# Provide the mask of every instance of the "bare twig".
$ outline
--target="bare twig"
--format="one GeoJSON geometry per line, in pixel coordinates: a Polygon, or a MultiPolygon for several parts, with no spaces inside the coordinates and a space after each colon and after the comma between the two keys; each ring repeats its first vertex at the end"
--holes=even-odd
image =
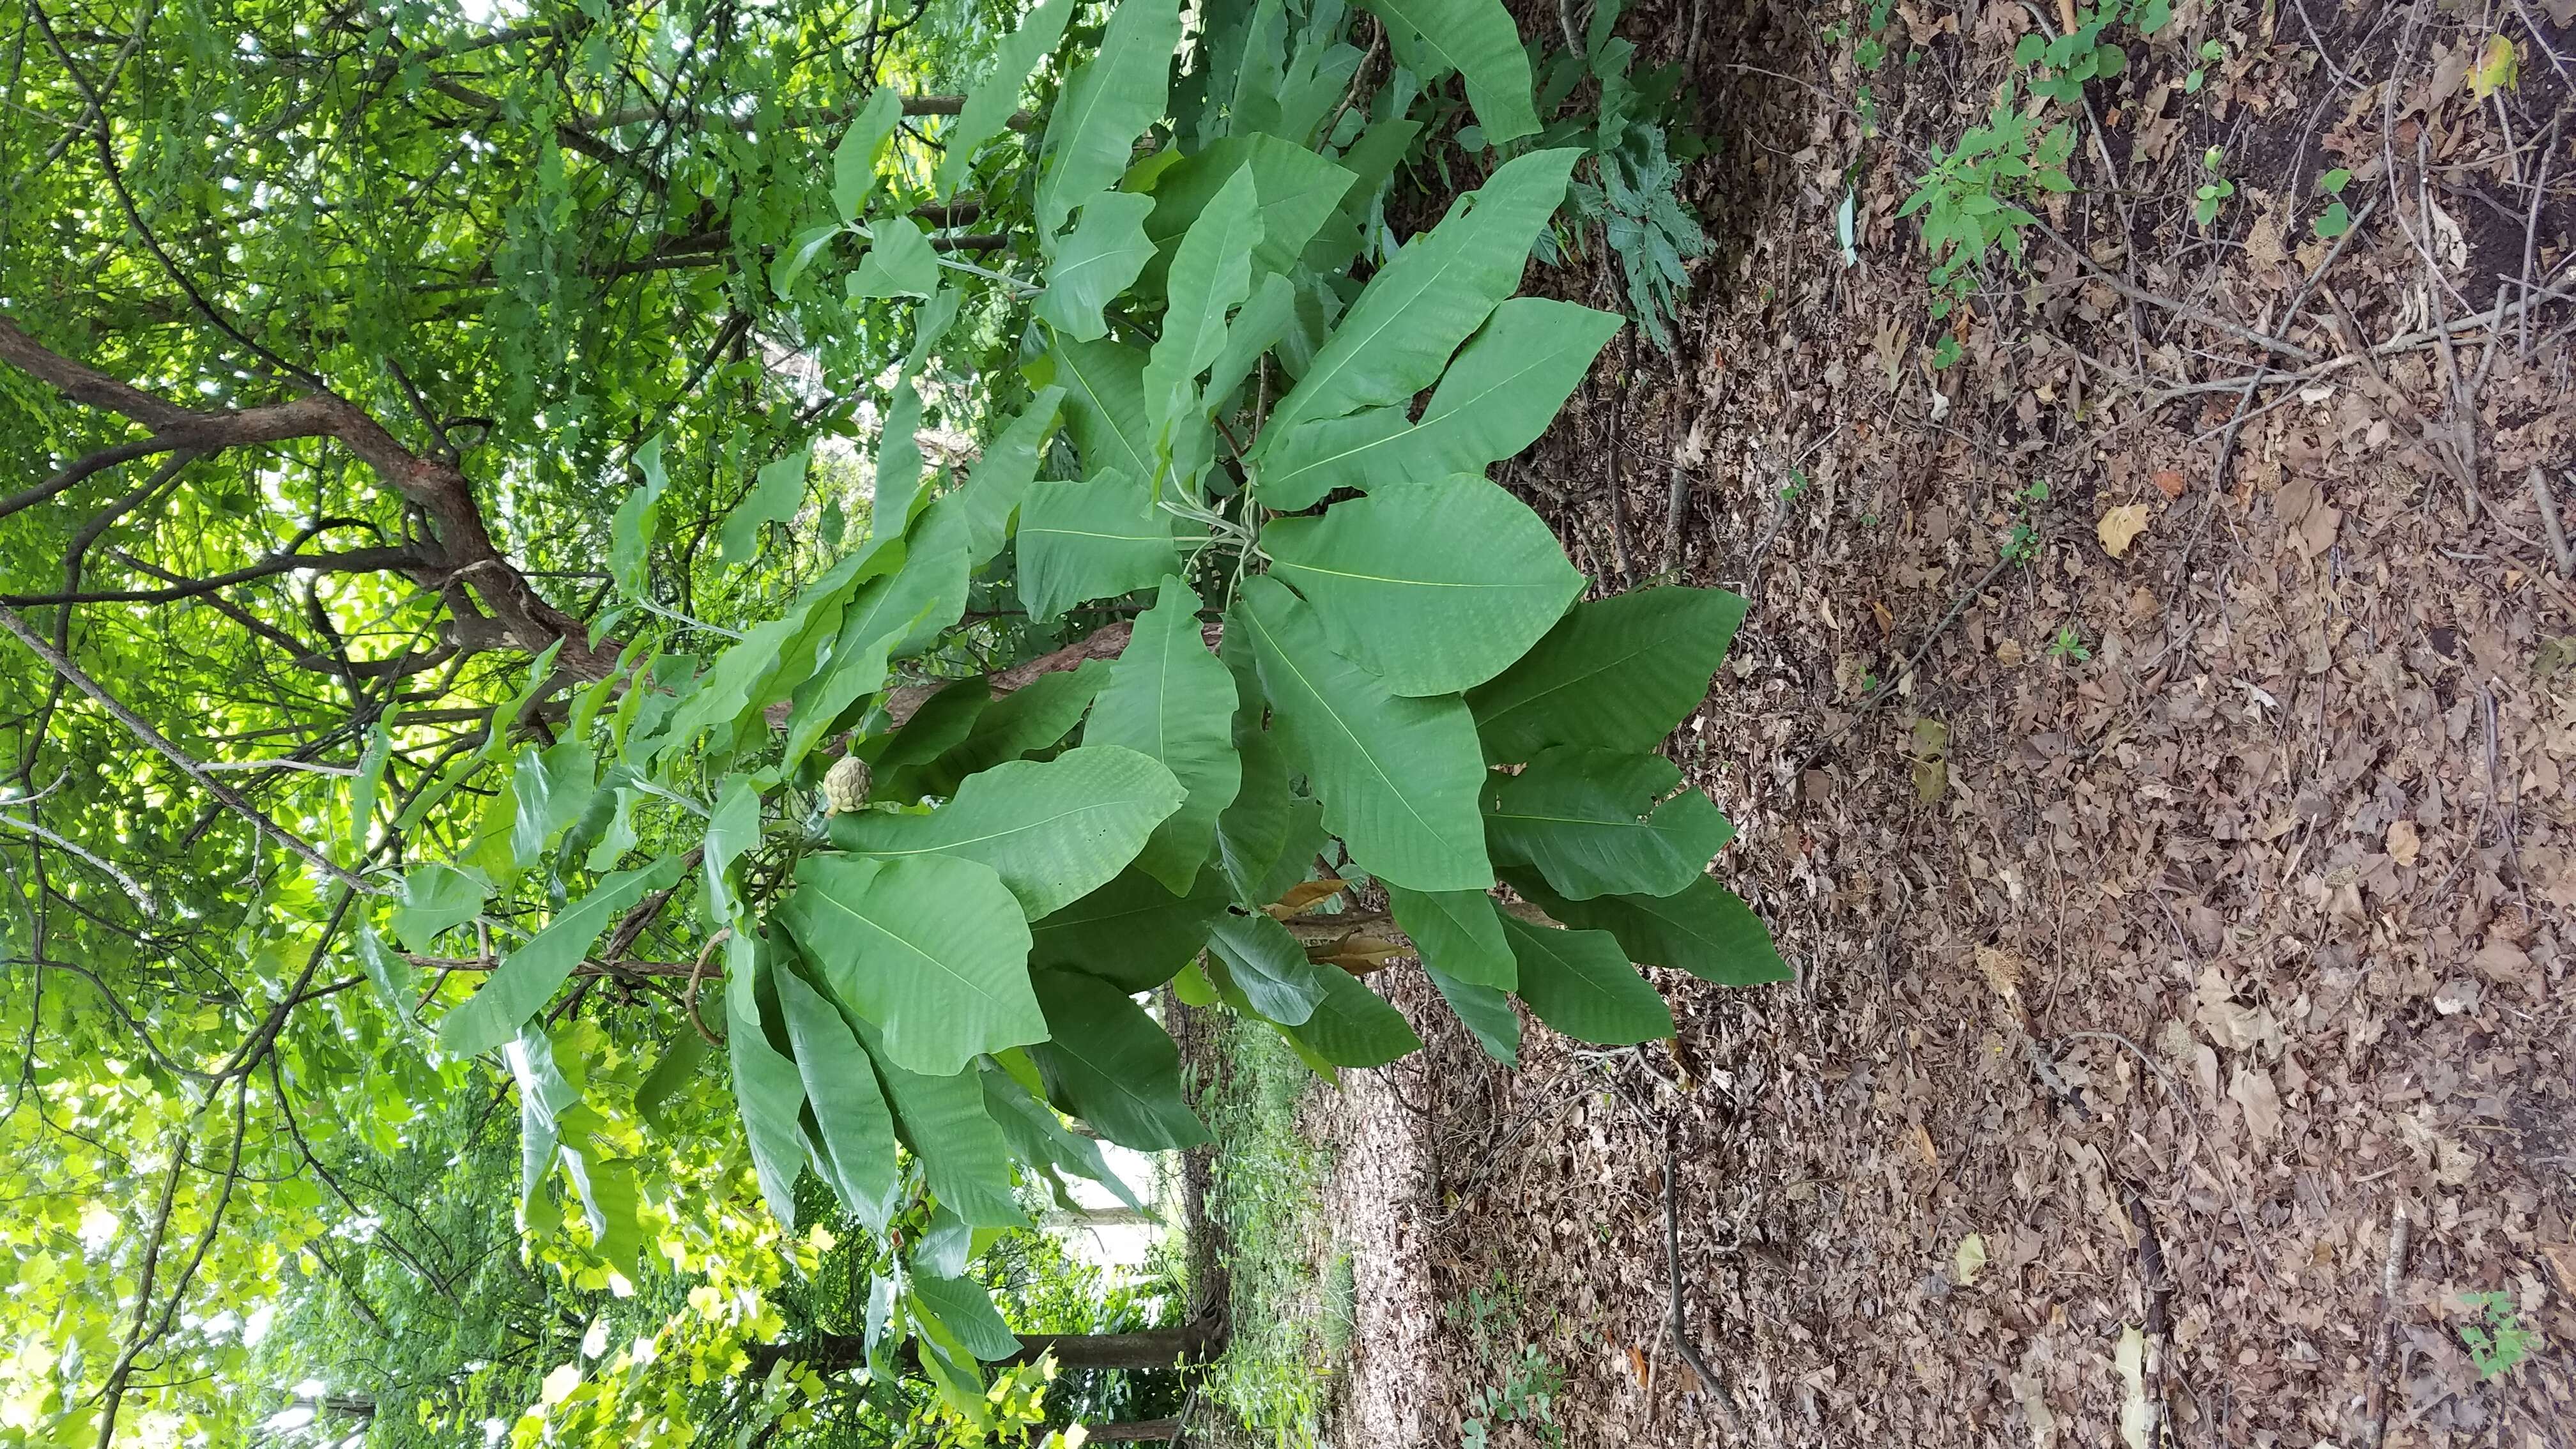
{"type": "Polygon", "coordinates": [[[720,928],[706,943],[689,974],[684,995],[684,1006],[691,1023],[706,1042],[719,1047],[726,1045],[725,1039],[712,1032],[700,1014],[698,1000],[700,983],[717,947],[731,936],[731,928],[720,928]]]}
{"type": "Polygon", "coordinates": [[[2369,1423],[2364,1449],[2380,1449],[2385,1437],[2390,1401],[2386,1387],[2387,1366],[2394,1348],[2398,1295],[2402,1282],[2411,1225],[2402,1198],[2392,1204],[2388,1246],[2381,1283],[2380,1320],[2375,1330],[2371,1365],[2366,1384],[2369,1423]]]}
{"type": "Polygon", "coordinates": [[[2545,536],[2561,577],[2576,577],[2576,552],[2571,552],[2571,547],[2560,518],[2558,502],[2542,467],[2535,464],[2529,471],[2528,480],[2542,523],[2545,536]]]}

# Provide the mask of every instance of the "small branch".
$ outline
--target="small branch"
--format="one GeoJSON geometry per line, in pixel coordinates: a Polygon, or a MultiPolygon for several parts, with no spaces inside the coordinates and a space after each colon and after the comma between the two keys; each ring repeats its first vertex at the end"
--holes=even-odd
{"type": "Polygon", "coordinates": [[[103,603],[166,603],[201,597],[230,586],[297,571],[315,571],[339,573],[372,572],[416,567],[424,562],[414,550],[400,547],[378,547],[324,555],[291,554],[276,556],[232,572],[163,589],[102,590],[45,595],[0,595],[0,605],[27,608],[103,603]]]}
{"type": "Polygon", "coordinates": [[[2576,552],[2571,552],[2571,546],[2560,519],[2559,505],[2542,466],[2535,465],[2530,469],[2528,480],[2536,506],[2539,510],[2545,536],[2561,577],[2576,577],[2576,552]]]}
{"type": "Polygon", "coordinates": [[[2366,1387],[2369,1423],[2364,1449],[2380,1449],[2385,1437],[2391,1404],[2386,1385],[2387,1370],[2396,1335],[2396,1312],[2410,1234],[2410,1224],[2402,1198],[2392,1204],[2388,1243],[2381,1283],[2381,1317],[2373,1335],[2372,1360],[2366,1387]]]}

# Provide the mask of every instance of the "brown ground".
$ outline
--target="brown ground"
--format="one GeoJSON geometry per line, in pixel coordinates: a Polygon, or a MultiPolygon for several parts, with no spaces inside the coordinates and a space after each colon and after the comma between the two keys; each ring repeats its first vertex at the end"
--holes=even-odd
{"type": "MultiPolygon", "coordinates": [[[[2519,298],[2534,181],[2546,171],[2530,276],[2558,278],[2576,232],[2576,125],[2567,82],[2523,25],[2575,57],[2565,1],[2447,5],[2178,8],[2175,29],[2093,97],[2128,190],[2114,202],[2089,133],[2053,226],[2165,304],[2132,305],[2044,239],[2024,274],[1993,272],[1958,368],[1929,372],[1922,251],[1896,210],[1925,146],[1980,118],[2027,10],[1902,4],[1896,26],[1927,58],[1877,80],[1887,139],[1862,143],[1815,12],[1681,0],[1705,15],[1700,78],[1725,155],[1693,172],[1721,251],[1703,270],[1675,362],[1644,348],[1623,384],[1618,349],[1515,482],[1605,581],[1663,571],[1755,594],[1755,613],[1679,755],[1742,831],[1717,870],[1768,918],[1799,981],[1740,993],[1657,972],[1682,1024],[1679,1050],[1588,1060],[1533,1021],[1522,1071],[1492,1069],[1404,970],[1381,977],[1433,1046],[1390,1072],[1355,1074],[1330,1122],[1342,1149],[1335,1224],[1358,1251],[1359,1329],[1334,1443],[1456,1444],[1468,1396],[1497,1379],[1441,1313],[1499,1276],[1569,1384],[1555,1411],[1569,1444],[2121,1444],[2124,1403],[2178,1444],[2308,1445],[2429,1444],[2563,1445],[2576,1436],[2576,1020],[2566,988],[2576,945],[2576,624],[2524,478],[2570,461],[2570,308],[2553,301],[2519,326],[2255,391],[2224,468],[2219,445],[2243,386],[2150,397],[2247,373],[2260,353],[2210,318],[2263,332],[2326,257],[2308,230],[2315,175],[2345,165],[2379,209],[2281,333],[2322,358],[2351,352],[2335,318],[2386,339],[2519,298]],[[1664,1125],[1679,1161],[1679,1259],[1688,1331],[1740,1407],[1740,1433],[1694,1381],[1665,1332],[1664,1125]],[[2482,1385],[2458,1334],[2465,1292],[2506,1291],[2540,1341],[2519,1369],[2482,1385]],[[2520,87],[2480,104],[2465,64],[2495,27],[2525,44],[2520,87]],[[2206,237],[2187,216],[2202,149],[2225,143],[2239,192],[2206,237]],[[2028,484],[2043,479],[2037,558],[1987,579],[2028,484]],[[1832,213],[1860,159],[1861,265],[1836,257],[1832,213]],[[2181,94],[2185,47],[2223,34],[2232,48],[2200,96],[2181,94]],[[2393,1303],[2380,1292],[2397,1213],[2412,1225],[2393,1303]],[[2143,1337],[2133,1389],[2119,1353],[2130,1327],[2143,1337]],[[2050,657],[2070,626],[2091,658],[2050,657]]],[[[1679,55],[1689,28],[1667,3],[1622,25],[1653,54],[1679,55]]]]}

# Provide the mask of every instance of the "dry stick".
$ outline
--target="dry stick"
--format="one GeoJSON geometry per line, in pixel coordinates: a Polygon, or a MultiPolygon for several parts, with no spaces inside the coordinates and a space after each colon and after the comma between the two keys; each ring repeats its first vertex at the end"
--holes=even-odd
{"type": "Polygon", "coordinates": [[[1632,322],[1625,329],[1622,372],[1613,397],[1610,425],[1603,447],[1604,468],[1620,587],[1624,591],[1633,586],[1633,567],[1626,510],[1618,466],[1618,446],[1627,387],[1635,365],[1636,327],[1632,322]]]}
{"type": "Polygon", "coordinates": [[[1731,1434],[1741,1437],[1744,1427],[1732,1395],[1701,1356],[1687,1328],[1678,1244],[1677,1153],[1670,1121],[1664,1127],[1663,1205],[1669,1289],[1668,1331],[1681,1356],[1699,1378],[1706,1392],[1719,1408],[1731,1434]]]}
{"type": "MultiPolygon", "coordinates": [[[[2549,166],[2564,111],[2553,112],[2546,138],[2539,149],[2526,224],[2520,294],[2527,302],[2531,294],[2536,258],[2537,224],[2547,182],[2549,166]]],[[[2527,361],[2531,354],[2530,315],[2527,307],[2518,319],[2518,358],[2527,361]]]]}
{"type": "Polygon", "coordinates": [[[2366,1389],[2370,1423],[2364,1449],[2380,1449],[2385,1437],[2390,1403],[2384,1382],[2396,1334],[2395,1313],[2411,1229],[2402,1198],[2392,1204],[2388,1253],[2384,1263],[2381,1287],[2381,1312],[2366,1389]]]}
{"type": "MultiPolygon", "coordinates": [[[[2263,386],[2317,381],[2370,362],[2435,345],[2438,339],[2458,336],[2506,322],[2547,300],[2576,300],[2576,294],[2536,284],[2531,295],[2511,303],[2503,303],[2442,326],[2419,329],[2297,370],[2266,370],[2260,375],[2263,386]]],[[[2228,377],[2178,385],[2150,395],[2145,406],[2150,409],[2159,408],[2184,397],[2235,390],[2245,386],[2251,374],[2239,374],[2228,377]]]]}
{"type": "Polygon", "coordinates": [[[1973,584],[1957,596],[1940,620],[1923,638],[1914,653],[1870,695],[1843,728],[1809,754],[1801,766],[1801,774],[1852,734],[1858,727],[1920,664],[1947,629],[1989,585],[2016,561],[2016,555],[2007,551],[1973,584]]]}
{"type": "Polygon", "coordinates": [[[2562,578],[2576,576],[2576,552],[2572,552],[2559,515],[2559,506],[2542,467],[2535,464],[2529,471],[2528,480],[2535,503],[2539,510],[2546,539],[2562,578]]]}
{"type": "Polygon", "coordinates": [[[166,757],[215,799],[247,819],[305,861],[358,893],[373,895],[384,891],[334,862],[309,843],[277,823],[246,798],[223,783],[107,691],[34,630],[14,611],[0,604],[0,627],[13,634],[60,675],[86,694],[152,749],[166,757]]]}
{"type": "Polygon", "coordinates": [[[2313,365],[2321,359],[2308,349],[2177,300],[2138,288],[2093,262],[2077,245],[2042,220],[2033,219],[2036,228],[2067,251],[2081,267],[2123,297],[2173,312],[2182,317],[2256,346],[2313,365]]]}

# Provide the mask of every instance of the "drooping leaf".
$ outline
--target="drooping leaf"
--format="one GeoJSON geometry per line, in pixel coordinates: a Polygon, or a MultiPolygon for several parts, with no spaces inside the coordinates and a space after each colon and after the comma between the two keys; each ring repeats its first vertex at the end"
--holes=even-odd
{"type": "Polygon", "coordinates": [[[1601,930],[1551,930],[1502,913],[1500,919],[1519,966],[1518,994],[1545,1023],[1578,1040],[1600,1044],[1629,1044],[1674,1034],[1671,1013],[1654,987],[1637,974],[1616,940],[1601,930]]]}
{"type": "Polygon", "coordinates": [[[1136,1193],[1110,1169],[1096,1141],[1064,1128],[1053,1109],[1038,1100],[1030,1088],[998,1065],[990,1062],[980,1064],[988,1114],[997,1123],[1015,1154],[1035,1172],[1072,1172],[1102,1184],[1129,1207],[1140,1209],[1145,1205],[1136,1193]]]}
{"type": "Polygon", "coordinates": [[[1033,619],[1051,619],[1073,604],[1150,587],[1176,565],[1171,514],[1157,506],[1141,478],[1112,470],[1080,483],[1042,482],[1032,484],[1024,501],[1016,545],[1021,595],[1033,619]]]}
{"type": "Polygon", "coordinates": [[[1515,25],[1500,0],[1361,0],[1362,4],[1386,22],[1398,59],[1420,76],[1433,77],[1454,70],[1462,75],[1471,105],[1488,144],[1497,144],[1537,132],[1540,126],[1533,104],[1531,71],[1515,25]]]}
{"type": "Polygon", "coordinates": [[[762,979],[769,969],[752,937],[745,933],[727,941],[726,1040],[734,1092],[764,1199],[779,1224],[792,1229],[797,1224],[793,1190],[806,1153],[801,1123],[804,1106],[802,1078],[794,1060],[781,1048],[787,1037],[774,986],[762,979]]]}
{"type": "Polygon", "coordinates": [[[1050,1039],[1026,1049],[1046,1080],[1049,1098],[1060,1108],[1092,1125],[1108,1140],[1139,1151],[1175,1150],[1210,1140],[1207,1130],[1189,1108],[1184,1095],[1177,1049],[1163,1029],[1115,985],[1074,971],[1042,971],[1035,974],[1035,988],[1049,1024],[1050,1039]]]}
{"type": "Polygon", "coordinates": [[[728,513],[719,534],[720,562],[728,566],[748,563],[757,557],[763,526],[792,520],[804,500],[809,451],[800,449],[759,468],[751,491],[728,513]]]}
{"type": "Polygon", "coordinates": [[[1214,141],[1204,149],[1179,161],[1157,179],[1153,193],[1157,205],[1145,228],[1161,252],[1139,283],[1148,292],[1166,290],[1166,270],[1176,262],[1179,243],[1236,175],[1248,170],[1258,202],[1257,238],[1249,257],[1256,272],[1287,273],[1323,221],[1332,214],[1355,180],[1351,173],[1310,149],[1266,135],[1234,135],[1214,141]]]}
{"type": "Polygon", "coordinates": [[[634,451],[633,461],[645,482],[622,499],[612,522],[609,571],[621,592],[629,598],[642,597],[648,590],[648,553],[658,525],[658,503],[669,482],[663,461],[664,435],[657,433],[634,451]]]}
{"type": "Polygon", "coordinates": [[[1377,673],[1393,693],[1412,696],[1453,694],[1490,679],[1523,655],[1561,617],[1585,583],[1543,520],[1509,493],[1475,475],[1394,484],[1333,506],[1320,518],[1275,519],[1263,530],[1262,545],[1274,560],[1273,576],[1294,586],[1308,599],[1335,649],[1377,673]]]}
{"type": "Polygon", "coordinates": [[[1402,403],[1439,376],[1453,351],[1516,289],[1535,237],[1563,198],[1576,150],[1536,151],[1504,164],[1482,188],[1457,202],[1439,225],[1409,245],[1372,279],[1275,413],[1265,434],[1362,408],[1402,403]]]}
{"type": "Polygon", "coordinates": [[[596,790],[596,753],[586,741],[568,738],[541,750],[533,744],[522,746],[515,760],[511,784],[515,800],[510,849],[514,861],[523,866],[535,862],[554,839],[583,816],[596,790]]]}
{"type": "Polygon", "coordinates": [[[870,1062],[837,1006],[804,981],[791,962],[775,961],[773,980],[812,1119],[816,1162],[846,1207],[873,1231],[884,1231],[901,1185],[892,1118],[870,1062]]]}
{"type": "Polygon", "coordinates": [[[1027,980],[1028,931],[993,869],[961,855],[922,852],[889,859],[826,853],[807,856],[796,868],[796,886],[777,913],[837,999],[883,1032],[885,1055],[896,1066],[934,1077],[961,1072],[977,1054],[1044,1039],[1045,1024],[1027,980]]]}
{"type": "Polygon", "coordinates": [[[1081,206],[1075,228],[1058,243],[1043,292],[1035,304],[1036,315],[1064,334],[1083,341],[1095,340],[1107,334],[1101,310],[1125,291],[1155,253],[1144,229],[1144,218],[1154,208],[1152,197],[1114,191],[1096,192],[1081,206]]]}
{"type": "Polygon", "coordinates": [[[952,1074],[926,1075],[908,1070],[890,1058],[882,1035],[866,1020],[854,1020],[853,1027],[876,1065],[879,1083],[893,1111],[899,1140],[921,1160],[924,1180],[934,1197],[965,1222],[978,1227],[1019,1227],[1028,1223],[1012,1192],[1011,1154],[1007,1139],[986,1109],[987,1096],[977,1064],[952,1074]]]}
{"type": "Polygon", "coordinates": [[[1426,963],[1424,973],[1488,1056],[1507,1066],[1516,1065],[1521,1025],[1505,991],[1462,980],[1426,963]]]}
{"type": "Polygon", "coordinates": [[[1740,986],[1791,979],[1795,975],[1782,959],[1766,928],[1742,900],[1714,879],[1703,877],[1673,896],[1601,896],[1584,902],[1558,898],[1531,871],[1513,870],[1507,875],[1515,890],[1570,926],[1608,931],[1633,961],[1679,969],[1717,984],[1740,986]]]}
{"type": "Polygon", "coordinates": [[[1332,650],[1315,610],[1266,575],[1247,582],[1228,627],[1248,631],[1263,685],[1292,758],[1312,781],[1328,827],[1372,875],[1419,891],[1482,890],[1493,880],[1474,806],[1484,773],[1464,704],[1453,698],[1421,699],[1393,695],[1383,680],[1332,650]]]}
{"type": "Polygon", "coordinates": [[[1068,77],[1047,127],[1036,201],[1040,238],[1052,240],[1072,211],[1095,193],[1112,185],[1127,170],[1134,141],[1165,112],[1171,68],[1182,32],[1179,0],[1121,0],[1106,26],[1097,53],[1068,77]]]}
{"type": "Polygon", "coordinates": [[[1064,415],[1080,452],[1085,473],[1119,472],[1139,480],[1152,478],[1156,470],[1155,430],[1150,422],[1141,379],[1147,357],[1114,339],[1088,343],[1060,336],[1048,354],[1028,369],[1033,384],[1062,386],[1064,415]]]}
{"type": "Polygon", "coordinates": [[[1177,897],[1140,869],[1131,867],[1106,884],[1031,925],[1033,967],[1073,969],[1108,981],[1125,992],[1147,991],[1168,981],[1206,943],[1211,925],[1227,904],[1227,891],[1215,872],[1202,872],[1191,894],[1177,897]]]}
{"type": "Polygon", "coordinates": [[[1181,241],[1172,264],[1163,329],[1141,378],[1150,416],[1163,424],[1187,411],[1198,375],[1214,362],[1225,343],[1229,313],[1250,294],[1253,250],[1262,236],[1252,170],[1247,166],[1237,170],[1209,202],[1181,241]]]}
{"type": "Polygon", "coordinates": [[[1490,851],[1498,864],[1535,866],[1558,895],[1578,901],[1609,894],[1669,896],[1690,886],[1733,835],[1732,828],[1706,795],[1694,789],[1663,799],[1681,780],[1679,768],[1660,756],[1558,746],[1538,753],[1518,776],[1497,777],[1488,789],[1486,818],[1490,851]]]}
{"type": "MultiPolygon", "coordinates": [[[[979,862],[996,873],[1031,921],[1041,919],[1109,881],[1133,860],[1157,825],[1181,806],[1185,794],[1170,772],[1157,762],[1123,747],[1085,745],[1045,762],[1013,761],[982,772],[963,782],[953,800],[926,814],[863,813],[836,817],[829,828],[834,844],[858,857],[895,861],[949,857],[979,862]]],[[[1024,940],[1014,960],[1028,954],[1024,940]]]]}
{"type": "Polygon", "coordinates": [[[405,875],[390,922],[394,933],[413,953],[428,954],[433,950],[437,934],[473,919],[492,887],[475,872],[447,864],[431,862],[412,867],[405,875]]]}
{"type": "Polygon", "coordinates": [[[1386,889],[1394,920],[1415,945],[1425,966],[1436,969],[1458,981],[1491,990],[1509,991],[1517,984],[1517,966],[1488,896],[1480,891],[1424,893],[1389,884],[1386,889]]]}
{"type": "Polygon", "coordinates": [[[1746,605],[1740,597],[1719,590],[1671,587],[1648,589],[1578,604],[1514,666],[1472,692],[1468,701],[1489,755],[1500,761],[1525,761],[1550,745],[1587,745],[1634,752],[1652,751],[1702,700],[1746,605]]]}
{"type": "Polygon", "coordinates": [[[862,217],[869,192],[873,189],[879,164],[902,114],[900,89],[891,85],[878,87],[868,98],[868,103],[851,122],[834,148],[831,192],[835,209],[846,223],[857,223],[862,217]]]}
{"type": "Polygon", "coordinates": [[[667,1115],[670,1104],[695,1081],[711,1050],[706,1039],[693,1030],[678,1034],[645,1079],[636,1088],[634,1099],[638,1117],[665,1137],[675,1135],[675,1126],[667,1115]]]}
{"type": "MultiPolygon", "coordinates": [[[[1056,428],[1063,394],[1061,387],[1049,386],[1040,390],[983,451],[957,497],[967,522],[970,558],[978,565],[998,554],[1010,536],[1013,521],[1034,475],[1041,450],[1056,428]]],[[[1052,4],[1065,5],[1070,0],[1051,0],[1052,4]]]]}
{"type": "Polygon", "coordinates": [[[923,401],[912,377],[899,377],[889,399],[880,432],[873,483],[871,513],[879,538],[891,538],[908,530],[923,478],[923,460],[917,437],[923,414],[923,401]]]}
{"type": "Polygon", "coordinates": [[[978,149],[1003,130],[1037,64],[1055,51],[1075,6],[1075,0],[1045,0],[1028,12],[1019,27],[997,47],[993,71],[969,90],[957,119],[943,139],[944,149],[936,174],[936,193],[944,201],[967,178],[978,149]]]}
{"type": "Polygon", "coordinates": [[[679,857],[668,857],[647,866],[609,875],[580,900],[565,908],[515,952],[508,953],[476,994],[447,1014],[440,1027],[440,1048],[452,1057],[472,1057],[499,1047],[514,1038],[520,1025],[537,1012],[569,976],[613,918],[650,892],[670,886],[679,874],[679,857]]]}
{"type": "Polygon", "coordinates": [[[981,712],[963,740],[937,758],[926,773],[933,793],[952,794],[957,782],[982,771],[1060,743],[1073,731],[1111,676],[1111,665],[1095,658],[1072,670],[1045,675],[997,701],[981,712]]]}
{"type": "Polygon", "coordinates": [[[977,1358],[989,1362],[1005,1359],[1020,1351],[1020,1341],[1011,1333],[982,1284],[966,1279],[917,1272],[910,1281],[917,1312],[926,1311],[944,1325],[963,1347],[977,1358]]]}
{"type": "Polygon", "coordinates": [[[1241,766],[1232,742],[1232,722],[1237,703],[1232,674],[1205,646],[1198,615],[1200,599],[1178,576],[1163,578],[1157,604],[1135,620],[1128,645],[1113,667],[1084,732],[1085,743],[1122,745],[1164,763],[1188,793],[1183,806],[1158,825],[1136,865],[1177,894],[1186,894],[1213,846],[1215,822],[1239,789],[1241,766]]]}
{"type": "Polygon", "coordinates": [[[1254,1011],[1284,1026],[1304,1024],[1326,1000],[1331,989],[1327,977],[1342,974],[1333,968],[1319,967],[1308,960],[1303,947],[1285,927],[1267,915],[1226,912],[1215,921],[1208,944],[1233,984],[1254,1011]]]}
{"type": "Polygon", "coordinates": [[[1364,1068],[1382,1066],[1421,1048],[1422,1043],[1402,1014],[1360,981],[1337,968],[1319,968],[1316,975],[1324,988],[1324,997],[1305,1022],[1284,1027],[1293,1041],[1335,1066],[1364,1068]]]}
{"type": "Polygon", "coordinates": [[[748,776],[737,774],[727,777],[710,814],[701,854],[701,867],[704,877],[706,914],[712,926],[739,927],[744,923],[740,903],[734,893],[732,866],[739,857],[758,842],[762,800],[748,776]]]}
{"type": "Polygon", "coordinates": [[[1210,369],[1204,396],[1213,407],[1219,405],[1251,376],[1263,356],[1283,338],[1294,319],[1294,283],[1279,273],[1263,274],[1227,329],[1225,341],[1210,369]]]}

